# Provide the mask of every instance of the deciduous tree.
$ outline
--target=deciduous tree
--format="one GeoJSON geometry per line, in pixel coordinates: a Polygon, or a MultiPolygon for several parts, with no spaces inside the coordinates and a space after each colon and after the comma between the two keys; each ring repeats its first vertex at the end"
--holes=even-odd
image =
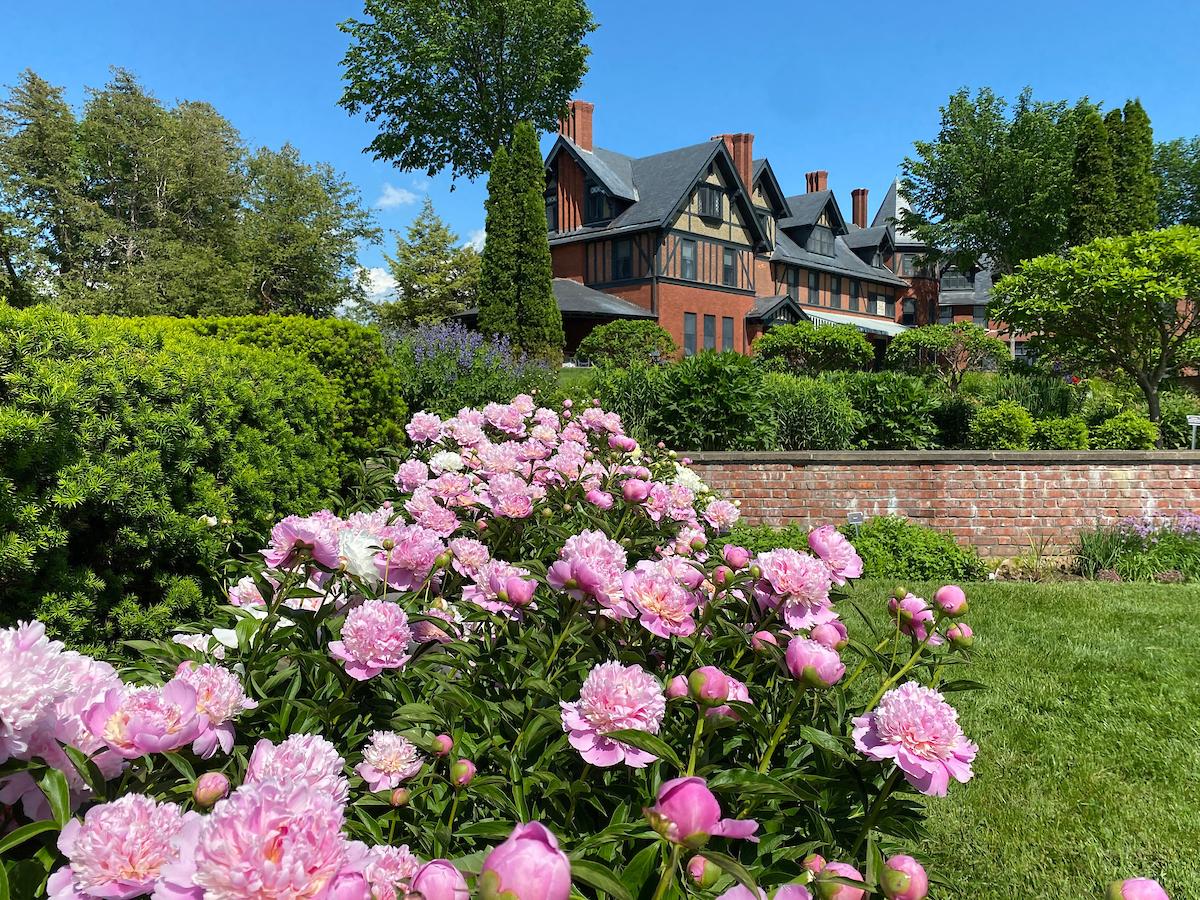
{"type": "Polygon", "coordinates": [[[1009,360],[1009,351],[1004,342],[989,334],[985,328],[970,322],[959,322],[951,324],[934,324],[908,330],[894,338],[887,350],[886,357],[888,363],[896,368],[913,372],[933,374],[946,384],[951,391],[957,391],[964,375],[971,371],[995,370],[1004,366],[1009,360]]]}
{"type": "Polygon", "coordinates": [[[1155,149],[1154,168],[1158,186],[1157,204],[1160,225],[1164,227],[1176,224],[1186,224],[1200,226],[1200,136],[1189,139],[1181,138],[1158,144],[1155,149]]]}

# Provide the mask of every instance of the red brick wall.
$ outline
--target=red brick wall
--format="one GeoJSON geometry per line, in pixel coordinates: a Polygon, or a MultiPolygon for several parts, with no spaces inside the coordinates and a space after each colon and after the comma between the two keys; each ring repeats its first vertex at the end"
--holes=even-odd
{"type": "Polygon", "coordinates": [[[740,502],[743,518],[751,524],[844,524],[850,511],[873,515],[893,514],[952,533],[960,543],[970,545],[986,557],[1008,557],[1030,552],[1031,540],[1048,541],[1048,552],[1068,553],[1078,531],[1125,517],[1172,513],[1184,509],[1200,511],[1200,453],[1179,452],[1001,453],[940,451],[936,452],[699,453],[690,454],[697,472],[712,488],[740,502]]]}
{"type": "Polygon", "coordinates": [[[679,347],[683,349],[684,312],[697,313],[697,350],[703,350],[703,318],[705,314],[716,316],[717,349],[720,349],[721,333],[721,317],[726,316],[734,318],[734,350],[746,347],[745,318],[753,306],[754,296],[673,283],[660,282],[658,286],[658,323],[669,332],[679,347]]]}

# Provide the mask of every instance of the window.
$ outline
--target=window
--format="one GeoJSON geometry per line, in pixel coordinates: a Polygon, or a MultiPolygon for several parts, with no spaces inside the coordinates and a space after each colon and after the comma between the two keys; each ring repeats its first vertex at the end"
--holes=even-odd
{"type": "Polygon", "coordinates": [[[851,279],[850,284],[850,294],[849,298],[848,309],[856,312],[860,310],[861,283],[856,279],[851,279]]]}
{"type": "Polygon", "coordinates": [[[939,324],[953,324],[953,308],[949,306],[942,306],[939,311],[939,324]]]}
{"type": "Polygon", "coordinates": [[[786,267],[785,277],[787,286],[787,295],[793,299],[798,299],[798,279],[799,271],[796,267],[786,267]]]}
{"type": "Polygon", "coordinates": [[[628,239],[613,241],[612,277],[614,281],[631,279],[633,275],[632,258],[632,242],[628,239]]]}
{"type": "Polygon", "coordinates": [[[883,268],[883,256],[880,250],[877,249],[874,253],[872,259],[872,266],[878,268],[883,268]]]}
{"type": "Polygon", "coordinates": [[[585,180],[585,197],[584,224],[593,224],[603,222],[612,218],[612,211],[608,196],[602,187],[589,178],[585,180]]]}
{"type": "Polygon", "coordinates": [[[724,285],[728,287],[737,287],[737,261],[736,252],[730,248],[724,248],[722,260],[722,280],[724,285]]]}
{"type": "Polygon", "coordinates": [[[703,345],[705,350],[716,350],[716,315],[706,315],[703,318],[703,345]]]}
{"type": "Polygon", "coordinates": [[[700,217],[719,219],[723,218],[723,192],[719,187],[711,185],[701,185],[698,194],[698,209],[700,217]]]}
{"type": "Polygon", "coordinates": [[[680,267],[680,277],[686,280],[697,280],[697,244],[695,240],[683,239],[680,243],[681,262],[680,267]]]}
{"type": "Polygon", "coordinates": [[[896,307],[895,300],[891,298],[884,298],[884,314],[887,318],[894,319],[896,314],[896,307]]]}
{"type": "Polygon", "coordinates": [[[558,206],[557,185],[556,180],[551,180],[547,185],[545,200],[546,213],[548,232],[558,232],[558,206]]]}
{"type": "Polygon", "coordinates": [[[696,314],[685,312],[684,317],[683,351],[685,356],[694,356],[696,353],[696,335],[697,318],[696,314]]]}
{"type": "Polygon", "coordinates": [[[966,290],[972,287],[973,281],[970,277],[957,270],[949,269],[941,276],[941,288],[944,290],[966,290]]]}
{"type": "Polygon", "coordinates": [[[836,309],[841,309],[841,289],[842,281],[840,276],[830,276],[830,307],[836,309]]]}
{"type": "Polygon", "coordinates": [[[813,226],[813,230],[810,236],[808,249],[812,252],[828,256],[834,256],[834,237],[833,233],[829,227],[821,225],[813,226]]]}
{"type": "Polygon", "coordinates": [[[732,351],[734,348],[734,318],[726,316],[722,318],[722,338],[721,349],[724,351],[732,351]]]}
{"type": "Polygon", "coordinates": [[[902,301],[901,314],[901,324],[907,326],[911,326],[915,325],[916,319],[915,310],[916,312],[916,305],[913,299],[909,298],[902,301]]]}
{"type": "Polygon", "coordinates": [[[989,323],[987,306],[975,306],[973,309],[973,321],[975,325],[987,328],[989,323]]]}
{"type": "Polygon", "coordinates": [[[819,305],[820,301],[819,280],[819,273],[812,271],[808,271],[808,303],[812,305],[819,305]]]}

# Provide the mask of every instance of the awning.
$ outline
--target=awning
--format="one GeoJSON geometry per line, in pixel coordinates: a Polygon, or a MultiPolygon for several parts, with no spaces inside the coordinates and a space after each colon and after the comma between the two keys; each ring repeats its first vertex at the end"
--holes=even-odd
{"type": "Polygon", "coordinates": [[[830,312],[821,309],[819,312],[810,307],[805,307],[804,311],[811,321],[816,324],[835,325],[851,325],[866,333],[890,337],[894,337],[908,330],[906,326],[893,322],[883,320],[830,312]]]}

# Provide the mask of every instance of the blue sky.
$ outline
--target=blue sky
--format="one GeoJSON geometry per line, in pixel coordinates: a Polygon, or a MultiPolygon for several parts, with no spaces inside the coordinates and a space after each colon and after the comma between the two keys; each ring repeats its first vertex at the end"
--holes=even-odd
{"type": "MultiPolygon", "coordinates": [[[[1144,0],[1136,4],[1106,0],[911,2],[762,3],[697,0],[593,0],[592,9],[601,27],[591,38],[591,68],[579,96],[596,103],[595,142],[637,156],[707,139],[718,132],[755,132],[757,156],[768,155],[786,191],[802,192],[806,170],[825,168],[847,214],[851,187],[869,187],[872,213],[913,142],[936,134],[939,106],[956,88],[988,85],[1010,97],[1028,83],[1042,99],[1090,97],[1109,106],[1139,95],[1160,138],[1200,134],[1200,57],[1194,45],[1200,30],[1200,4],[1189,0],[1144,0]]],[[[356,183],[384,229],[404,229],[426,193],[464,240],[482,228],[484,185],[461,182],[453,192],[448,177],[401,172],[360,152],[374,132],[337,107],[345,40],[335,23],[361,13],[360,3],[337,0],[228,0],[22,3],[0,0],[6,51],[0,62],[0,84],[11,85],[26,66],[66,89],[73,104],[84,102],[84,87],[104,84],[110,64],[128,67],[161,99],[206,99],[235,124],[251,147],[293,142],[307,159],[329,161],[356,183]]],[[[365,248],[361,261],[370,268],[382,265],[382,247],[365,248]]]]}

